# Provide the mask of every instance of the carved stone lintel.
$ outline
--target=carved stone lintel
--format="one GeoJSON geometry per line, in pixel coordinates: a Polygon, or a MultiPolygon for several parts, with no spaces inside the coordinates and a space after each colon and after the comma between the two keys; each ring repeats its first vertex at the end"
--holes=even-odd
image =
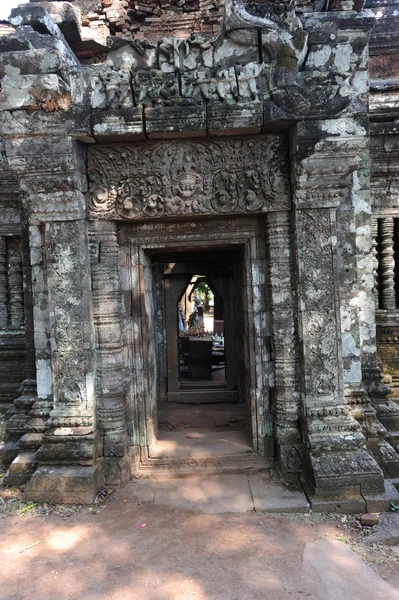
{"type": "Polygon", "coordinates": [[[268,135],[255,138],[186,142],[149,142],[145,144],[125,144],[111,147],[93,148],[89,149],[89,168],[90,182],[89,201],[91,218],[127,220],[163,218],[179,216],[194,216],[260,213],[290,208],[288,166],[284,136],[268,135]]]}

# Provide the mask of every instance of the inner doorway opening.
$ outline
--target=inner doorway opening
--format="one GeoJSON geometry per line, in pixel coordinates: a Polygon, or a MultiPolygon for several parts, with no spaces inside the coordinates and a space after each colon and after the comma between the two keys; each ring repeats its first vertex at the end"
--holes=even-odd
{"type": "Polygon", "coordinates": [[[219,249],[215,251],[207,250],[158,254],[152,256],[154,270],[162,281],[163,297],[163,319],[165,346],[165,360],[164,385],[160,385],[158,420],[159,427],[156,447],[152,457],[181,459],[186,458],[229,460],[246,459],[251,451],[252,442],[251,433],[248,429],[247,407],[243,391],[244,385],[243,321],[242,296],[242,251],[235,249],[219,249]]]}
{"type": "Polygon", "coordinates": [[[224,333],[224,299],[207,275],[194,274],[187,285],[177,305],[177,313],[179,333],[179,359],[180,389],[204,389],[205,387],[219,389],[226,388],[226,353],[224,333]]]}

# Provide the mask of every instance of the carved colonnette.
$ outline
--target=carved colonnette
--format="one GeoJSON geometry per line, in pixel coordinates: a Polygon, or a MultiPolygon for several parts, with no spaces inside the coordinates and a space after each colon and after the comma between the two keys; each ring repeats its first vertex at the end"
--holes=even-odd
{"type": "Polygon", "coordinates": [[[119,248],[116,224],[111,222],[95,222],[91,224],[89,235],[91,262],[91,273],[93,296],[93,312],[96,335],[96,416],[98,433],[101,438],[99,445],[100,469],[101,484],[107,486],[120,485],[126,482],[131,474],[127,458],[127,438],[125,408],[125,398],[127,383],[123,358],[123,349],[121,327],[121,300],[119,270],[119,248]]]}
{"type": "Polygon", "coordinates": [[[245,367],[244,394],[251,417],[252,443],[254,450],[262,456],[275,457],[275,442],[274,411],[272,390],[274,383],[274,366],[272,361],[271,346],[272,331],[268,298],[268,284],[266,254],[266,241],[264,233],[264,222],[262,218],[262,229],[258,228],[246,242],[244,246],[242,270],[242,281],[244,336],[244,363],[245,367]]]}
{"type": "Polygon", "coordinates": [[[304,447],[299,426],[299,420],[302,413],[299,370],[298,336],[294,276],[294,253],[292,211],[269,213],[266,221],[267,235],[271,314],[272,325],[273,355],[275,378],[274,389],[275,421],[275,431],[279,452],[279,462],[283,473],[297,473],[302,471],[304,447]]]}

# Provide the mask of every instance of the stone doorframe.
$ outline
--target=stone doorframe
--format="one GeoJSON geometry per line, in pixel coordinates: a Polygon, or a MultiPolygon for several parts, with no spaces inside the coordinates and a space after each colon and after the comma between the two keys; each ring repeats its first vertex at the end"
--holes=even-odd
{"type": "MultiPolygon", "coordinates": [[[[125,387],[126,425],[121,414],[118,430],[121,437],[128,431],[130,454],[134,461],[147,459],[156,441],[158,388],[157,366],[166,360],[157,350],[165,333],[154,325],[153,294],[162,295],[163,289],[153,289],[151,253],[186,249],[193,250],[233,247],[243,249],[244,364],[245,370],[244,398],[248,409],[253,448],[262,456],[274,456],[276,435],[280,445],[280,453],[291,454],[286,470],[299,469],[292,460],[301,451],[296,446],[301,444],[299,429],[299,387],[296,326],[294,321],[291,252],[291,220],[288,210],[261,217],[231,217],[203,220],[129,224],[120,224],[109,221],[94,221],[91,226],[91,245],[101,247],[101,253],[116,256],[119,243],[120,301],[121,310],[120,329],[121,333],[120,356],[116,362],[123,365],[125,387]],[[285,252],[277,252],[281,245],[285,244],[285,252]],[[107,251],[106,243],[115,249],[107,251]]],[[[102,268],[97,288],[93,285],[99,357],[106,353],[110,338],[109,291],[105,282],[115,279],[116,261],[107,273],[102,268]],[[109,332],[102,336],[104,325],[109,332]]],[[[111,436],[115,445],[115,428],[110,429],[108,424],[115,425],[114,406],[108,413],[100,398],[109,398],[110,375],[109,370],[98,398],[101,418],[100,426],[105,429],[105,440],[111,436]]],[[[119,294],[115,284],[114,294],[119,294]]],[[[95,262],[91,268],[96,272],[95,262]]]]}

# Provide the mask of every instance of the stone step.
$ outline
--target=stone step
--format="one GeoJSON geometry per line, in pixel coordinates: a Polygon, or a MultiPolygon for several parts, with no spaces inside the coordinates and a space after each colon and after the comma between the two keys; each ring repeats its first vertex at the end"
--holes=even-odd
{"type": "Polygon", "coordinates": [[[39,449],[42,444],[44,435],[41,433],[25,433],[19,441],[19,446],[22,451],[31,452],[39,449]]]}
{"type": "Polygon", "coordinates": [[[7,487],[17,487],[27,482],[35,471],[37,466],[36,452],[21,452],[12,462],[4,478],[4,485],[7,487]]]}
{"type": "Polygon", "coordinates": [[[176,458],[160,457],[151,457],[145,462],[140,464],[137,470],[137,476],[153,476],[160,477],[164,476],[187,477],[202,475],[231,474],[268,472],[274,465],[273,459],[265,459],[254,453],[244,453],[231,455],[210,457],[180,457],[176,458]]]}
{"type": "Polygon", "coordinates": [[[399,478],[394,479],[385,479],[384,484],[384,492],[373,494],[363,494],[366,501],[366,506],[367,512],[373,513],[380,512],[389,512],[391,509],[391,505],[392,501],[395,505],[399,505],[399,478]]]}

